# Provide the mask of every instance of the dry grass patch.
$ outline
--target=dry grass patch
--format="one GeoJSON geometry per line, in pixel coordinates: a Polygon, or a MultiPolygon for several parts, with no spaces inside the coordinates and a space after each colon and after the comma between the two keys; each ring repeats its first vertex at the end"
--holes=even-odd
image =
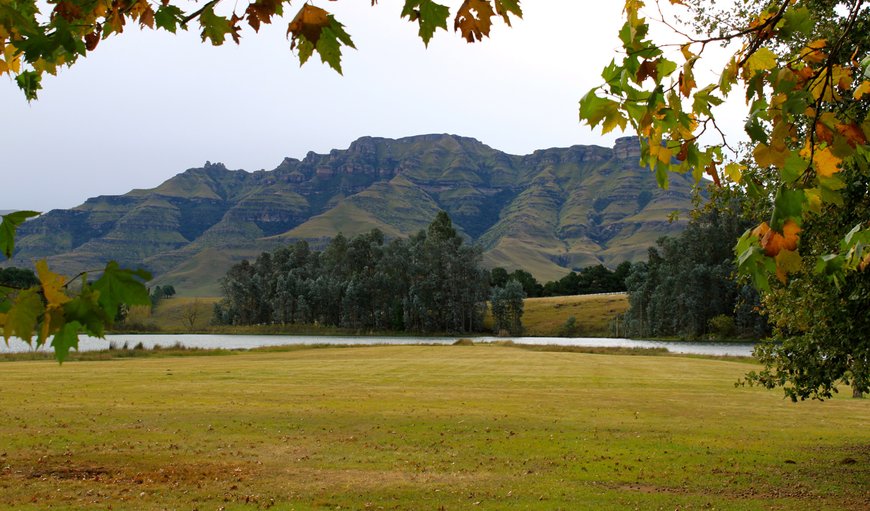
{"type": "Polygon", "coordinates": [[[527,335],[536,336],[559,336],[560,330],[570,316],[576,317],[577,331],[577,336],[593,337],[604,336],[612,336],[611,323],[618,314],[622,314],[628,309],[628,299],[626,294],[621,294],[568,296],[558,297],[530,298],[525,300],[523,317],[522,321],[527,335]]]}

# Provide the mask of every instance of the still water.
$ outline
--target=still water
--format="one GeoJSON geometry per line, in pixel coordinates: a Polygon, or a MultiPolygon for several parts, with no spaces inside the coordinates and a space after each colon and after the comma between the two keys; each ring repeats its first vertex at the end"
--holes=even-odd
{"type": "MultiPolygon", "coordinates": [[[[103,339],[80,336],[79,351],[86,351],[106,349],[111,341],[119,348],[126,344],[131,348],[138,343],[149,349],[157,345],[166,347],[177,343],[190,348],[247,349],[272,346],[310,344],[359,345],[377,344],[396,345],[424,344],[445,345],[454,343],[459,337],[313,336],[255,335],[163,334],[112,334],[103,339]]],[[[662,348],[674,353],[726,356],[751,356],[754,345],[750,343],[676,342],[636,340],[612,338],[509,337],[517,344],[595,347],[662,348]]],[[[25,342],[12,338],[7,346],[0,342],[0,352],[23,352],[31,349],[25,342]]],[[[485,337],[469,337],[476,342],[490,342],[507,340],[507,338],[485,337]]],[[[43,350],[51,349],[44,345],[43,350]]]]}

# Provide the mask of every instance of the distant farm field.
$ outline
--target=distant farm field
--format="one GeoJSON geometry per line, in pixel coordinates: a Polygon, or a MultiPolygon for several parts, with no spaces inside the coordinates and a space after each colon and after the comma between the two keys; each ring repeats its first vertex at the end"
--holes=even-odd
{"type": "MultiPolygon", "coordinates": [[[[577,326],[576,335],[586,337],[615,336],[614,321],[617,315],[624,313],[628,306],[627,294],[584,295],[525,299],[524,314],[522,319],[525,336],[560,336],[560,330],[570,316],[575,316],[577,326]]],[[[161,300],[151,312],[137,307],[131,313],[130,323],[134,326],[138,325],[163,331],[179,332],[198,331],[245,333],[280,333],[282,328],[277,326],[242,328],[211,325],[214,304],[220,301],[219,297],[177,297],[161,300]]],[[[312,326],[299,325],[283,328],[290,333],[342,333],[341,328],[319,329],[312,326]]],[[[491,318],[485,323],[491,326],[491,318]]]]}
{"type": "Polygon", "coordinates": [[[867,510],[870,494],[870,403],[841,396],[826,402],[790,403],[777,392],[733,386],[751,364],[680,357],[621,356],[529,351],[490,345],[333,348],[248,353],[217,357],[153,358],[89,362],[0,362],[0,508],[25,509],[335,510],[604,509],[867,510]]]}
{"type": "Polygon", "coordinates": [[[532,336],[559,336],[560,330],[570,316],[576,318],[577,336],[590,337],[615,336],[615,322],[617,315],[623,314],[628,308],[627,293],[614,293],[616,294],[586,295],[538,298],[527,298],[524,303],[524,314],[522,320],[525,334],[532,336]]]}

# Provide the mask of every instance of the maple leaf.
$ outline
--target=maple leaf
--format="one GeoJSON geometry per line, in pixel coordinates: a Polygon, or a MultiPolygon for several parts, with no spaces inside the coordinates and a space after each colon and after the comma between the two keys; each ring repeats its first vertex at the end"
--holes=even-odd
{"type": "Polygon", "coordinates": [[[68,357],[70,349],[78,349],[78,334],[81,326],[78,322],[74,321],[64,325],[54,336],[51,345],[54,349],[57,360],[61,363],[68,357]]]}
{"type": "Polygon", "coordinates": [[[481,41],[484,36],[488,37],[491,26],[491,18],[496,15],[491,4],[488,0],[465,0],[457,11],[454,24],[454,30],[459,31],[461,35],[467,42],[472,43],[477,41],[481,41]]]}
{"type": "Polygon", "coordinates": [[[511,26],[509,15],[512,14],[522,19],[523,14],[518,0],[495,0],[495,12],[502,17],[505,23],[509,26],[511,26]]]}
{"type": "Polygon", "coordinates": [[[301,38],[305,39],[315,46],[319,40],[324,28],[328,26],[330,16],[328,12],[323,9],[306,3],[300,10],[288,26],[287,34],[292,35],[291,48],[295,48],[296,41],[301,38]]]}
{"type": "Polygon", "coordinates": [[[211,41],[212,45],[217,46],[222,45],[227,35],[234,31],[233,30],[229,19],[225,17],[215,14],[213,4],[208,4],[202,11],[199,17],[199,21],[202,28],[201,37],[204,42],[207,39],[211,41]]]}
{"type": "Polygon", "coordinates": [[[4,335],[6,342],[12,337],[17,337],[29,343],[30,343],[37,324],[38,318],[44,311],[42,300],[36,288],[31,288],[18,293],[10,308],[3,317],[4,335]]]}
{"type": "Polygon", "coordinates": [[[836,125],[836,129],[846,140],[852,148],[857,148],[857,146],[867,144],[867,139],[862,129],[855,123],[841,123],[836,125]]]}
{"type": "Polygon", "coordinates": [[[791,250],[783,249],[775,256],[776,268],[776,275],[779,281],[784,284],[787,282],[787,275],[790,273],[800,272],[802,259],[798,252],[791,250]]]}
{"type": "Polygon", "coordinates": [[[836,173],[840,171],[838,167],[842,160],[834,155],[828,147],[816,150],[813,156],[813,162],[818,175],[824,177],[831,177],[836,173]]]}
{"type": "Polygon", "coordinates": [[[98,301],[108,317],[112,320],[116,317],[121,304],[136,305],[147,305],[151,303],[149,293],[143,282],[150,280],[151,276],[147,271],[121,269],[117,262],[111,261],[107,265],[101,277],[92,284],[92,289],[99,292],[98,301]]]}
{"type": "Polygon", "coordinates": [[[639,67],[635,77],[636,83],[640,84],[648,77],[652,78],[654,82],[658,83],[659,79],[657,65],[659,60],[652,61],[648,60],[644,60],[639,67]]]}
{"type": "Polygon", "coordinates": [[[438,27],[447,30],[447,20],[449,16],[449,8],[430,0],[406,0],[401,15],[403,17],[408,17],[411,22],[417,22],[419,25],[419,35],[427,47],[438,27]]]}
{"type": "Polygon", "coordinates": [[[70,301],[70,297],[66,295],[63,289],[66,283],[66,278],[49,270],[48,266],[45,260],[40,260],[35,265],[38,278],[40,281],[45,299],[47,303],[47,308],[51,309],[60,307],[65,303],[70,301]]]}
{"type": "Polygon", "coordinates": [[[283,14],[283,0],[258,0],[249,4],[245,11],[249,25],[258,33],[261,24],[270,24],[273,15],[279,16],[283,14]]]}
{"type": "Polygon", "coordinates": [[[0,250],[7,258],[11,258],[14,251],[14,241],[16,229],[28,218],[38,216],[40,213],[33,211],[19,211],[2,216],[2,221],[0,221],[0,250]]]}

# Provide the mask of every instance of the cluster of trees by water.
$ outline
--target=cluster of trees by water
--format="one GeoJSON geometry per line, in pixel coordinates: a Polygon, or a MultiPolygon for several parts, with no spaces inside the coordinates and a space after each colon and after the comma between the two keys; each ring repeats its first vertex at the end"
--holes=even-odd
{"type": "Polygon", "coordinates": [[[490,289],[488,273],[481,265],[482,256],[479,247],[464,244],[446,213],[441,211],[426,230],[408,238],[388,241],[378,229],[349,239],[339,234],[321,251],[315,251],[304,241],[272,253],[263,253],[252,263],[244,261],[232,267],[222,281],[224,299],[215,306],[215,320],[223,324],[311,323],[369,330],[392,330],[422,332],[453,332],[460,333],[481,331],[490,289]]]}
{"type": "Polygon", "coordinates": [[[740,337],[758,339],[770,334],[767,322],[760,312],[759,293],[747,282],[742,282],[737,278],[733,251],[734,239],[746,230],[750,222],[742,215],[739,202],[731,200],[721,204],[710,203],[706,209],[701,209],[679,236],[660,238],[656,247],[649,248],[648,261],[632,265],[625,280],[630,306],[623,321],[626,334],[633,337],[676,337],[691,338],[714,337],[729,338],[740,337]]]}

